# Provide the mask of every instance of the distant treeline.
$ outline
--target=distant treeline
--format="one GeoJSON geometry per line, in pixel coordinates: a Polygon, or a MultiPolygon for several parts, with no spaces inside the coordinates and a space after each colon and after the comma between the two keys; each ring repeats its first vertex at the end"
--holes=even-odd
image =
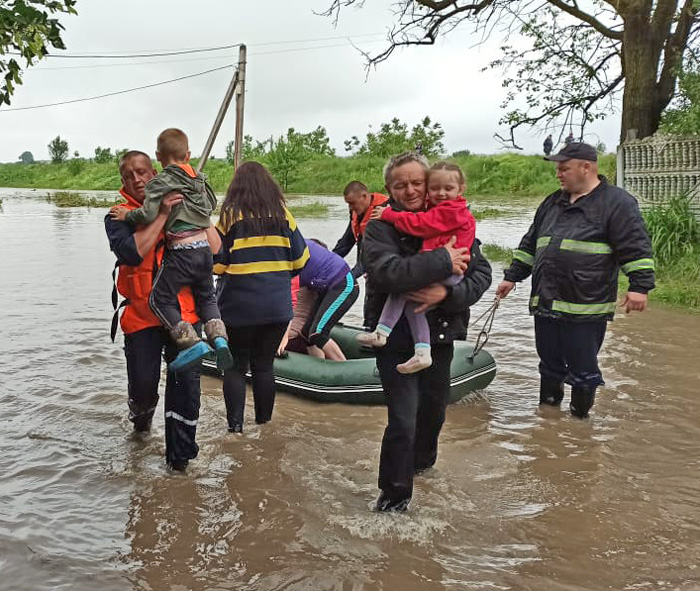
{"type": "MultiPolygon", "coordinates": [[[[540,156],[505,153],[496,155],[465,155],[449,158],[461,166],[466,174],[468,183],[467,195],[492,195],[543,196],[557,189],[554,164],[546,161],[540,156]]],[[[357,155],[348,157],[318,155],[300,162],[287,180],[285,192],[300,194],[340,195],[345,185],[353,179],[365,182],[371,191],[384,191],[382,169],[386,161],[385,157],[357,155]]],[[[64,163],[0,164],[0,187],[90,190],[119,190],[121,183],[116,162],[100,163],[84,160],[78,168],[70,161],[64,163]]],[[[225,193],[233,174],[233,168],[225,159],[210,159],[204,170],[217,193],[225,193]]],[[[601,172],[614,182],[616,158],[612,153],[600,157],[601,172]]]]}

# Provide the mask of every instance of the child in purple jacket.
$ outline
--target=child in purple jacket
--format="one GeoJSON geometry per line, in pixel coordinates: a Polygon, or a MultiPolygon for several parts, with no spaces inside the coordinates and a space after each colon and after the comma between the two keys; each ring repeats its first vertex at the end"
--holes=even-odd
{"type": "Polygon", "coordinates": [[[312,345],[323,348],[329,340],[332,327],[337,324],[358,298],[359,290],[357,282],[349,266],[342,257],[328,250],[323,243],[315,239],[308,239],[307,244],[310,256],[308,262],[299,275],[299,281],[300,287],[307,287],[319,293],[315,305],[301,333],[304,338],[312,345]]]}

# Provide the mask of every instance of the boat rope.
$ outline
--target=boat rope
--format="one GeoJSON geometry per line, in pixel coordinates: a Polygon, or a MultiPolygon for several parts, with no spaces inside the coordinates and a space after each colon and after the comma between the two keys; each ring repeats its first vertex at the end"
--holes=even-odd
{"type": "Polygon", "coordinates": [[[492,328],[495,315],[500,303],[501,298],[497,295],[492,303],[470,326],[471,329],[480,322],[485,316],[485,320],[477,336],[477,339],[471,354],[468,356],[468,360],[472,362],[477,354],[481,351],[488,341],[492,328]]]}

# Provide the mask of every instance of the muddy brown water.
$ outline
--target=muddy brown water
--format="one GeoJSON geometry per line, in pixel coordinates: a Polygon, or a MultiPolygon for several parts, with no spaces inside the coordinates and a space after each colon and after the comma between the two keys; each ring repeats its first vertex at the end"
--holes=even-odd
{"type": "MultiPolygon", "coordinates": [[[[316,404],[280,393],[272,423],[260,428],[249,419],[243,436],[226,433],[220,382],[204,377],[199,439],[201,452],[185,476],[170,474],[164,467],[162,417],[149,437],[134,439],[126,415],[125,372],[122,346],[108,341],[112,258],[104,235],[101,209],[59,209],[44,201],[45,191],[2,190],[0,235],[0,589],[16,591],[65,590],[77,591],[334,590],[643,590],[700,588],[700,399],[698,395],[700,318],[654,307],[643,315],[620,317],[611,325],[601,358],[606,380],[590,421],[572,420],[564,410],[538,409],[536,360],[532,323],[526,312],[527,289],[518,290],[502,304],[488,348],[500,365],[496,380],[484,391],[449,409],[436,468],[417,480],[414,503],[406,516],[373,515],[379,445],[385,421],[384,408],[316,404]]],[[[485,241],[513,245],[530,222],[531,209],[515,208],[504,217],[481,222],[478,234],[485,241]]],[[[346,217],[342,201],[327,199],[333,205],[327,220],[298,220],[303,233],[333,242],[343,229],[346,217]]],[[[477,314],[489,304],[494,288],[474,310],[477,314]]]]}

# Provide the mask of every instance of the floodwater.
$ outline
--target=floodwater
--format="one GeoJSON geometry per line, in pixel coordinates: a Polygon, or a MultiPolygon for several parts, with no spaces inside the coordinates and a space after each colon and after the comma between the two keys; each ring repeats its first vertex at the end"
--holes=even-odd
{"type": "MultiPolygon", "coordinates": [[[[150,436],[134,439],[126,415],[126,381],[122,345],[109,342],[112,257],[103,232],[103,209],[59,209],[42,199],[46,192],[2,189],[0,286],[0,589],[11,591],[68,590],[72,591],[369,590],[687,590],[700,588],[700,399],[698,395],[700,318],[655,308],[642,315],[621,316],[611,325],[601,358],[607,383],[588,421],[573,420],[563,409],[538,409],[536,359],[531,318],[526,313],[527,285],[514,293],[500,307],[488,348],[499,364],[499,374],[487,389],[449,408],[437,467],[417,480],[414,501],[408,515],[376,515],[369,510],[375,496],[379,445],[385,421],[385,408],[318,404],[280,394],[272,423],[258,428],[249,417],[243,436],[227,433],[219,380],[204,377],[199,438],[201,453],[184,475],[169,473],[163,462],[163,425],[159,417],[150,436]]],[[[533,210],[523,207],[479,224],[478,235],[486,242],[514,245],[528,224],[533,210]]],[[[298,220],[303,233],[334,242],[347,220],[342,200],[327,198],[334,205],[327,220],[298,220]]],[[[475,310],[474,318],[490,304],[495,284],[475,310]]]]}

